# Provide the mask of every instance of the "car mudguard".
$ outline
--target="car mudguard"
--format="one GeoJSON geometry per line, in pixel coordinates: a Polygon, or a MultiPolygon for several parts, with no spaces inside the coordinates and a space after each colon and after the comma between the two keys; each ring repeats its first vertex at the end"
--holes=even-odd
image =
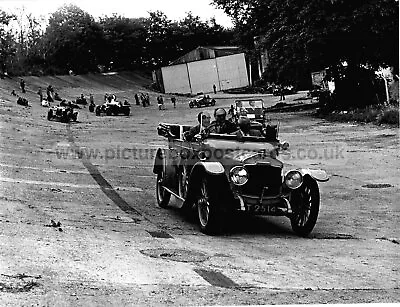
{"type": "Polygon", "coordinates": [[[327,174],[324,170],[308,169],[299,169],[299,170],[303,176],[308,175],[316,181],[325,182],[329,180],[329,176],[327,174]]]}
{"type": "Polygon", "coordinates": [[[227,178],[225,174],[224,168],[221,163],[217,162],[210,162],[202,161],[196,163],[193,167],[191,171],[190,176],[188,187],[187,196],[184,202],[184,207],[190,207],[194,204],[201,180],[205,175],[211,175],[217,179],[218,183],[218,189],[220,189],[220,192],[226,195],[225,199],[228,200],[231,196],[233,200],[233,198],[229,183],[227,178]]]}
{"type": "Polygon", "coordinates": [[[165,149],[159,148],[158,147],[154,160],[153,173],[156,174],[160,173],[162,171],[163,167],[163,159],[166,159],[167,156],[165,152],[165,149]]]}
{"type": "Polygon", "coordinates": [[[164,186],[174,191],[176,191],[178,182],[177,181],[177,166],[173,164],[171,157],[170,150],[166,149],[159,148],[157,151],[153,168],[153,173],[157,174],[161,172],[164,168],[165,173],[164,186]]]}

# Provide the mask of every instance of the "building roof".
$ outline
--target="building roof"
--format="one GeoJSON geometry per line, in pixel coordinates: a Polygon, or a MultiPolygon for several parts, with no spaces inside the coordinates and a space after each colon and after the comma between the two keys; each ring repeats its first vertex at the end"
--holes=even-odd
{"type": "Polygon", "coordinates": [[[185,63],[203,60],[224,56],[240,53],[240,47],[236,46],[199,46],[191,51],[183,55],[177,59],[173,61],[171,61],[169,65],[183,64],[185,63]]]}

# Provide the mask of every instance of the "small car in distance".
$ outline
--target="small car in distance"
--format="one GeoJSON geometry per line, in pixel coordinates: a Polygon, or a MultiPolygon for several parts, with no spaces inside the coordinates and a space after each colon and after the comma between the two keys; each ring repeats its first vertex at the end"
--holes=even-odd
{"type": "Polygon", "coordinates": [[[205,107],[210,106],[215,106],[216,102],[215,99],[213,99],[208,96],[205,96],[204,94],[204,96],[197,98],[194,99],[189,102],[189,107],[192,108],[196,107],[199,108],[205,106],[205,107]]]}
{"type": "Polygon", "coordinates": [[[47,118],[49,121],[53,119],[56,119],[61,121],[62,122],[66,123],[72,121],[77,122],[78,112],[73,110],[73,108],[68,106],[53,106],[48,109],[47,118]]]}
{"type": "Polygon", "coordinates": [[[96,106],[95,111],[96,116],[100,116],[101,114],[112,115],[118,115],[123,114],[121,115],[129,116],[130,112],[130,104],[125,102],[124,103],[118,102],[114,102],[116,103],[105,103],[101,105],[96,106]]]}

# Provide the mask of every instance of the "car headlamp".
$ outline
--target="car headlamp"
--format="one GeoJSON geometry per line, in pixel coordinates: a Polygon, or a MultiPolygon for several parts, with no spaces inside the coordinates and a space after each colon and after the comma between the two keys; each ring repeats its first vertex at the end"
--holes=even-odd
{"type": "Polygon", "coordinates": [[[230,178],[233,184],[240,186],[246,184],[249,178],[249,175],[247,170],[242,166],[234,166],[230,171],[230,178]]]}
{"type": "Polygon", "coordinates": [[[285,183],[288,188],[292,189],[296,189],[301,186],[302,182],[303,182],[303,178],[302,174],[298,171],[289,171],[285,176],[285,183]]]}

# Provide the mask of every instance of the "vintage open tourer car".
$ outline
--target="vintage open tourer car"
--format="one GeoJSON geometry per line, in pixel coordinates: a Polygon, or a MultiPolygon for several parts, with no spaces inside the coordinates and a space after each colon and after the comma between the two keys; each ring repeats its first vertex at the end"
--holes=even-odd
{"type": "Polygon", "coordinates": [[[69,106],[53,106],[48,109],[47,118],[49,121],[53,119],[56,119],[62,122],[66,123],[72,121],[70,120],[77,122],[78,112],[73,110],[73,108],[69,106]]]}
{"type": "Polygon", "coordinates": [[[189,102],[189,107],[192,108],[196,107],[198,108],[202,107],[215,106],[216,101],[214,100],[216,99],[211,98],[208,96],[202,96],[198,98],[196,98],[194,99],[189,102]]]}
{"type": "Polygon", "coordinates": [[[264,119],[265,109],[264,103],[262,99],[237,99],[239,100],[235,100],[235,109],[237,115],[240,116],[245,116],[250,119],[258,122],[262,122],[264,119]]]}
{"type": "Polygon", "coordinates": [[[112,115],[117,115],[121,114],[127,116],[129,116],[130,112],[130,103],[114,102],[112,103],[105,103],[101,105],[96,106],[95,111],[96,116],[100,116],[101,114],[112,115]]]}
{"type": "Polygon", "coordinates": [[[325,171],[308,169],[288,169],[278,158],[280,151],[288,150],[289,143],[281,143],[278,139],[278,127],[274,125],[253,125],[262,131],[261,137],[205,133],[199,133],[191,142],[185,141],[185,131],[190,130],[189,126],[160,123],[158,127],[158,134],[168,139],[168,149],[159,148],[156,154],[153,171],[157,175],[156,186],[156,195],[159,206],[164,208],[168,206],[171,195],[175,196],[181,204],[181,208],[186,212],[197,212],[201,231],[207,234],[215,234],[221,231],[222,222],[234,211],[240,211],[256,214],[280,216],[286,216],[290,218],[293,231],[300,236],[307,236],[315,226],[319,212],[320,200],[318,181],[327,181],[328,177],[325,171]]]}

